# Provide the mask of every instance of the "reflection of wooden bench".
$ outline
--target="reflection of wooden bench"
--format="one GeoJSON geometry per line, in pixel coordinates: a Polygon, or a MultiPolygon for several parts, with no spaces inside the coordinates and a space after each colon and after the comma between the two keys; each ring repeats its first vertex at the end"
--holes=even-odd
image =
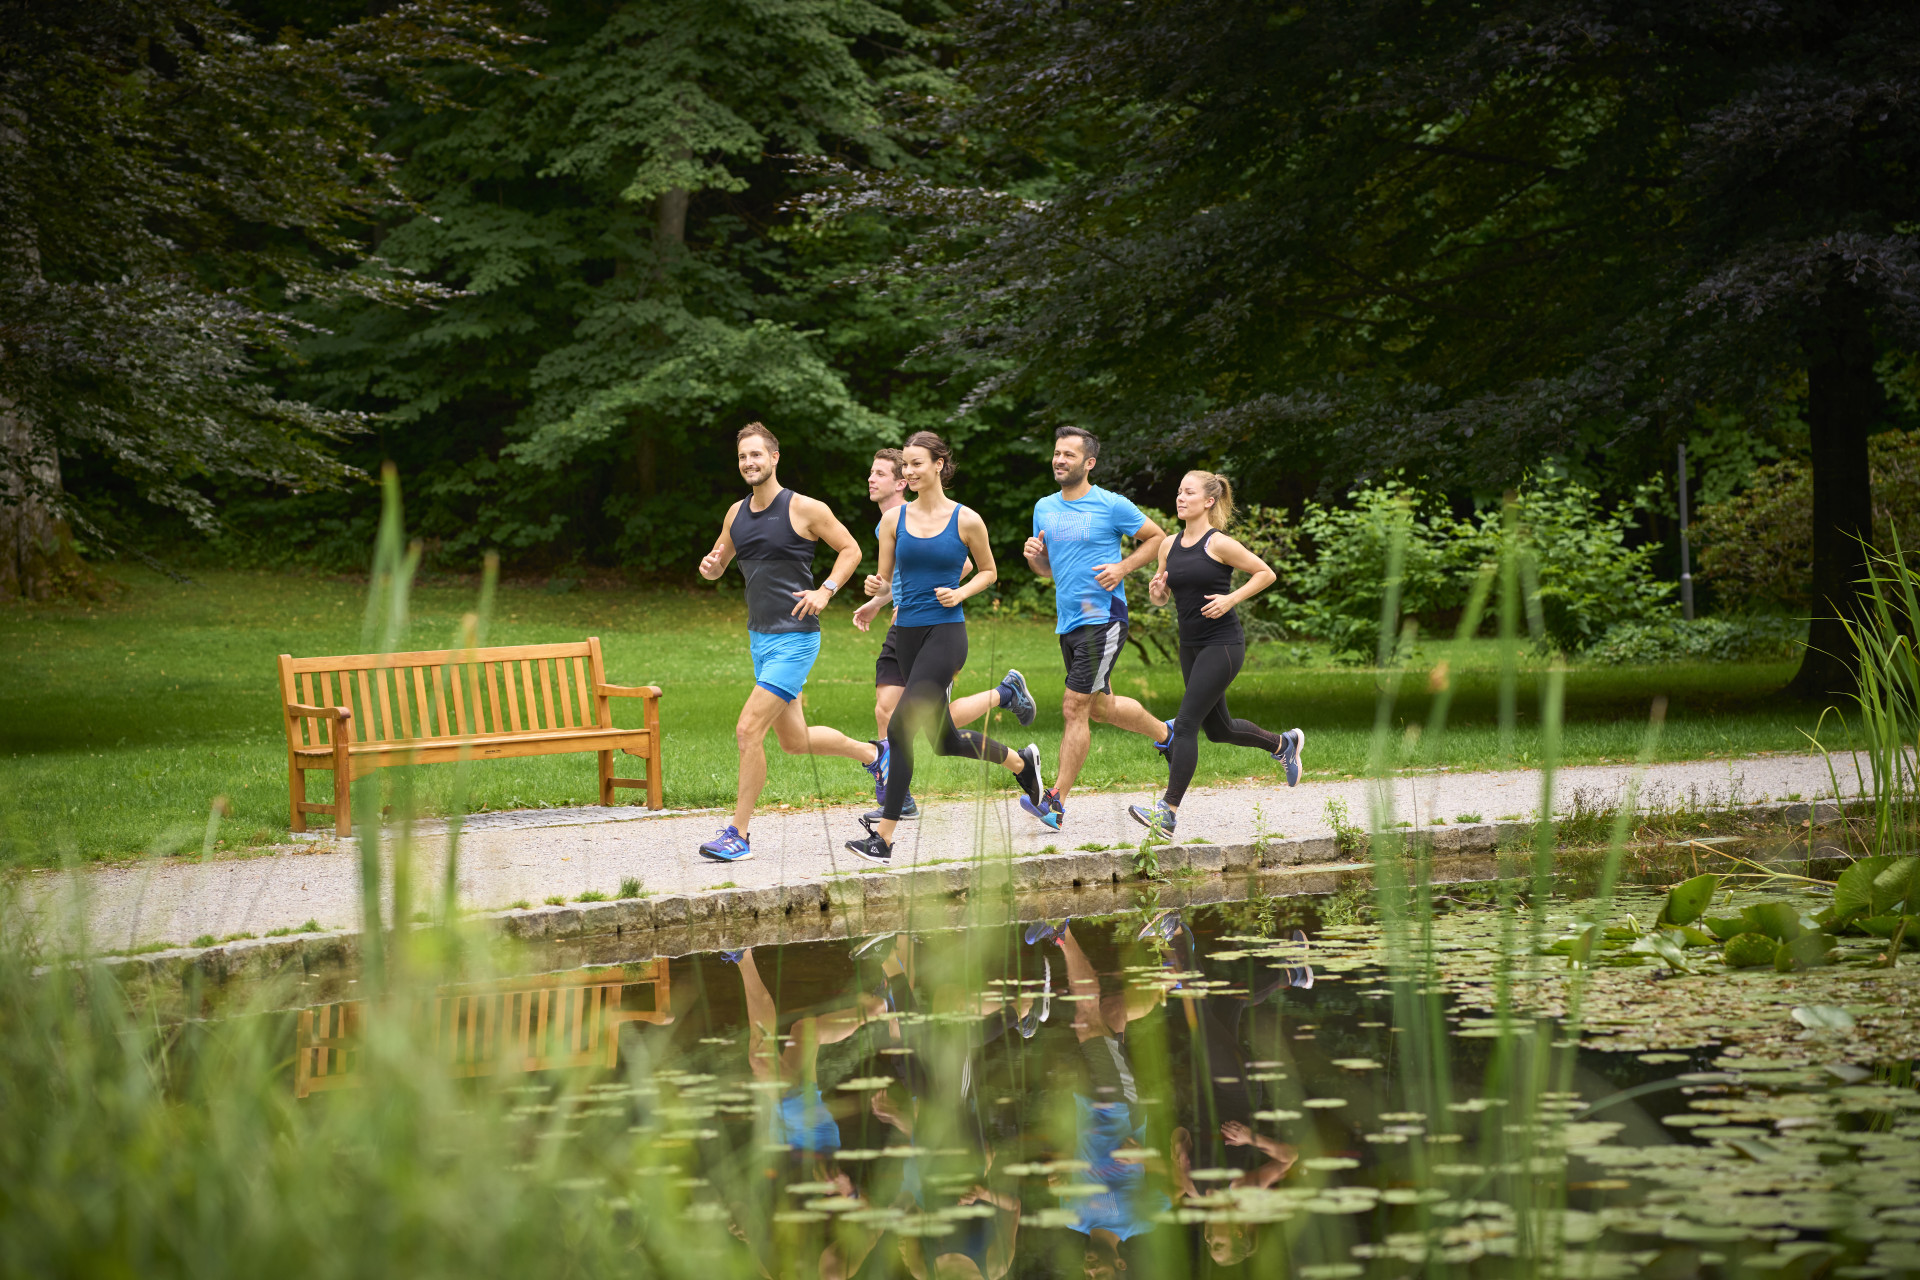
{"type": "Polygon", "coordinates": [[[287,738],[292,830],[306,831],[308,814],[332,814],[337,836],[351,835],[351,781],[384,766],[587,752],[599,754],[599,804],[612,805],[616,787],[645,787],[649,808],[663,808],[658,686],[625,687],[606,684],[599,639],[574,643],[310,658],[278,657],[287,738]],[[642,698],[644,728],[615,729],[609,705],[612,697],[642,698]],[[330,805],[307,802],[305,772],[318,769],[334,773],[334,800],[330,805]],[[645,779],[618,778],[612,774],[615,749],[647,760],[645,779]]]}
{"type": "MultiPolygon", "coordinates": [[[[431,1000],[414,1003],[409,1014],[423,1032],[429,1028],[432,1050],[450,1075],[464,1077],[617,1065],[619,1026],[630,1021],[665,1025],[672,1022],[669,963],[663,956],[643,966],[553,974],[441,989],[431,1000]],[[624,1007],[629,989],[651,987],[651,1009],[629,1010],[624,1007]]],[[[362,1079],[361,1051],[367,1013],[365,1001],[347,1001],[300,1011],[297,1019],[295,1095],[358,1086],[362,1079]]]]}

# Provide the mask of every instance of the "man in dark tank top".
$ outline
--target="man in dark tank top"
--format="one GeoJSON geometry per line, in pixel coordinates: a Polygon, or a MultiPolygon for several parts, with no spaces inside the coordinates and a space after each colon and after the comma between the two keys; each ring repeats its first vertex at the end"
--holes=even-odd
{"type": "Polygon", "coordinates": [[[818,616],[861,562],[857,542],[824,503],[783,488],[777,479],[778,441],[764,425],[754,422],[737,433],[736,449],[739,472],[753,492],[729,508],[717,541],[698,566],[702,577],[716,581],[737,558],[744,580],[755,681],[735,728],[740,757],[738,791],[733,823],[699,846],[700,854],[716,861],[735,862],[751,857],[749,821],[768,774],[763,741],[771,728],[786,754],[838,755],[860,762],[875,779],[877,794],[884,790],[887,761],[885,744],[855,741],[837,730],[807,725],[799,696],[821,646],[818,616]],[[814,553],[822,542],[837,554],[832,571],[818,587],[813,582],[814,553]]]}

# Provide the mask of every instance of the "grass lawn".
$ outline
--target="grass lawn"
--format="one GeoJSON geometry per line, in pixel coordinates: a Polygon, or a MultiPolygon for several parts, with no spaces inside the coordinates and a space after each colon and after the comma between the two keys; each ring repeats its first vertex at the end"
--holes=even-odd
{"type": "MultiPolygon", "coordinates": [[[[126,593],[110,603],[0,608],[0,648],[12,655],[0,694],[0,837],[10,861],[32,865],[198,848],[212,798],[230,798],[222,849],[238,852],[282,839],[287,831],[284,738],[277,706],[275,656],[359,652],[365,584],[327,577],[239,571],[209,572],[185,586],[142,571],[117,570],[126,593]]],[[[752,680],[739,595],[708,590],[582,591],[554,596],[537,587],[502,586],[490,642],[537,643],[601,636],[612,682],[661,684],[667,804],[675,808],[730,805],[736,790],[732,726],[752,680]]],[[[1805,749],[1817,713],[1773,696],[1793,669],[1780,663],[1574,670],[1568,678],[1568,763],[1631,759],[1655,694],[1671,699],[1662,757],[1695,758],[1805,749]]],[[[1235,713],[1274,728],[1306,728],[1309,776],[1341,776],[1362,770],[1375,716],[1375,675],[1369,670],[1277,664],[1277,650],[1256,648],[1230,697],[1235,713]]],[[[975,617],[969,662],[955,693],[991,686],[1010,664],[1025,672],[1042,710],[1031,730],[998,715],[991,733],[1015,745],[1037,740],[1051,771],[1060,736],[1061,659],[1049,623],[975,617]]],[[[805,693],[809,720],[872,736],[872,665],[882,634],[855,631],[844,601],[827,614],[824,652],[805,693]]],[[[476,763],[471,770],[471,807],[495,809],[589,803],[594,798],[594,758],[580,755],[476,763]]],[[[1457,690],[1445,761],[1455,768],[1499,766],[1493,646],[1478,642],[1449,659],[1457,690]]],[[[855,800],[873,794],[866,775],[850,761],[784,757],[772,743],[766,805],[855,800]]],[[[1082,788],[1150,788],[1165,778],[1158,756],[1138,737],[1097,726],[1082,788]]],[[[414,594],[412,647],[445,648],[476,597],[472,585],[424,585],[414,594]]],[[[1182,690],[1177,667],[1129,652],[1115,671],[1114,686],[1171,718],[1182,690]]],[[[1273,776],[1273,762],[1254,752],[1202,743],[1198,784],[1273,776]]],[[[977,784],[981,767],[922,754],[915,795],[957,794],[977,784]]],[[[1534,679],[1523,679],[1514,764],[1538,760],[1534,679]]],[[[443,810],[451,798],[452,767],[425,767],[416,785],[428,808],[443,810]]],[[[1410,674],[1395,722],[1420,723],[1430,695],[1426,670],[1410,674]]],[[[637,723],[638,706],[616,704],[617,723],[637,723]]],[[[312,798],[325,799],[329,782],[314,774],[312,798]]]]}

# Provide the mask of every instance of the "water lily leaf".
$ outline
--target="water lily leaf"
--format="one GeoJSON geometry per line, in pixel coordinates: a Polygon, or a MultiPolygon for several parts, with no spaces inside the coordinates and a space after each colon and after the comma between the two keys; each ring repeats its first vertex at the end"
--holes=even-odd
{"type": "Polygon", "coordinates": [[[1790,1013],[1795,1021],[1812,1030],[1851,1030],[1855,1028],[1855,1021],[1844,1009],[1830,1005],[1795,1006],[1790,1013]]]}
{"type": "Polygon", "coordinates": [[[1909,911],[1920,910],[1920,902],[1916,901],[1915,895],[1920,893],[1920,857],[1909,856],[1897,859],[1874,876],[1872,892],[1873,916],[1898,912],[1903,906],[1909,911]]]}
{"type": "Polygon", "coordinates": [[[1755,932],[1746,932],[1737,935],[1727,941],[1723,954],[1723,961],[1729,968],[1746,968],[1772,964],[1779,945],[1763,934],[1755,932]]]}
{"type": "Polygon", "coordinates": [[[1777,941],[1788,941],[1798,936],[1803,930],[1797,909],[1789,903],[1773,902],[1746,907],[1743,912],[1751,930],[1762,933],[1777,941]]]}
{"type": "Polygon", "coordinates": [[[1669,891],[1656,923],[1663,926],[1684,926],[1699,918],[1710,904],[1721,883],[1721,877],[1713,874],[1702,874],[1675,886],[1669,891]]]}
{"type": "Polygon", "coordinates": [[[1715,945],[1718,940],[1714,934],[1694,926],[1688,926],[1678,931],[1687,946],[1708,946],[1715,945]]]}
{"type": "Polygon", "coordinates": [[[1890,856],[1875,856],[1858,860],[1839,876],[1835,889],[1833,904],[1836,920],[1842,922],[1857,916],[1878,914],[1873,910],[1873,888],[1875,878],[1896,860],[1890,856]]]}
{"type": "Polygon", "coordinates": [[[1717,938],[1724,941],[1744,932],[1751,931],[1751,926],[1743,915],[1733,917],[1704,917],[1700,922],[1717,938]]]}
{"type": "Polygon", "coordinates": [[[1873,936],[1883,938],[1891,938],[1903,919],[1907,922],[1907,934],[1911,937],[1920,937],[1920,917],[1888,914],[1854,921],[1852,926],[1873,936]]]}
{"type": "Polygon", "coordinates": [[[1830,962],[1833,944],[1831,935],[1818,931],[1809,931],[1790,941],[1781,943],[1775,957],[1775,969],[1782,972],[1807,969],[1824,965],[1830,962]]]}
{"type": "Polygon", "coordinates": [[[1682,947],[1665,934],[1650,934],[1634,943],[1631,950],[1636,953],[1655,955],[1666,962],[1677,971],[1690,972],[1694,969],[1682,947]]]}

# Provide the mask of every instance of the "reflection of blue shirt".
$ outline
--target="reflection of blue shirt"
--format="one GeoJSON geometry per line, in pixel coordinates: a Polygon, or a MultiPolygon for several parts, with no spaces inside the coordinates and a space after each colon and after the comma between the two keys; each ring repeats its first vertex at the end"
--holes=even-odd
{"type": "Polygon", "coordinates": [[[1127,604],[1123,583],[1109,592],[1098,584],[1094,572],[1097,566],[1119,562],[1124,556],[1122,539],[1136,534],[1147,519],[1131,501],[1095,485],[1079,500],[1070,502],[1058,493],[1049,495],[1034,505],[1033,534],[1044,534],[1047,558],[1052,568],[1056,597],[1057,633],[1064,634],[1080,627],[1127,619],[1127,604]]]}
{"type": "Polygon", "coordinates": [[[822,1095],[817,1083],[808,1083],[793,1094],[780,1098],[772,1115],[771,1140],[811,1152],[830,1152],[838,1150],[842,1144],[838,1123],[825,1107],[822,1095]]]}
{"type": "Polygon", "coordinates": [[[1095,1103],[1083,1095],[1076,1095],[1077,1157],[1090,1165],[1085,1177],[1105,1189],[1091,1196],[1076,1196],[1079,1217],[1073,1228],[1087,1234],[1098,1227],[1109,1230],[1122,1240],[1152,1229],[1152,1215],[1171,1209],[1171,1200],[1163,1191],[1146,1189],[1144,1164],[1138,1160],[1121,1161],[1114,1154],[1127,1141],[1144,1142],[1145,1124],[1135,1124],[1128,1103],[1095,1103]]]}

